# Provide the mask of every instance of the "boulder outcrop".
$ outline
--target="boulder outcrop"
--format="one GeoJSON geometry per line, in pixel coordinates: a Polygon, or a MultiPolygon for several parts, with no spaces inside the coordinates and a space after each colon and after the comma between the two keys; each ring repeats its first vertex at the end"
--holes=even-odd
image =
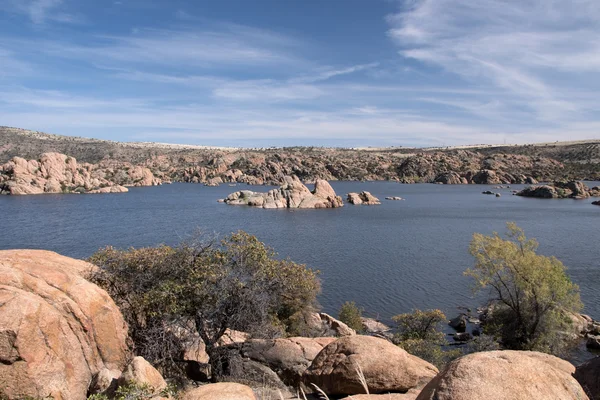
{"type": "Polygon", "coordinates": [[[381,204],[379,199],[374,196],[369,192],[365,191],[359,192],[361,193],[356,193],[352,192],[347,194],[347,202],[351,204],[358,205],[377,205],[381,204]]]}
{"type": "Polygon", "coordinates": [[[186,391],[180,396],[181,400],[257,400],[251,388],[247,386],[237,383],[223,382],[221,383],[214,383],[201,386],[197,388],[186,391]]]}
{"type": "Polygon", "coordinates": [[[468,182],[466,178],[460,176],[457,172],[451,171],[452,172],[447,172],[440,174],[435,178],[434,182],[438,183],[447,184],[467,184],[468,182]]]}
{"type": "Polygon", "coordinates": [[[23,195],[49,193],[118,193],[127,192],[126,186],[148,186],[161,184],[161,180],[155,177],[149,169],[141,166],[134,166],[128,163],[111,162],[107,161],[97,165],[93,164],[78,163],[76,159],[60,153],[45,153],[37,160],[26,160],[19,157],[15,157],[0,167],[0,194],[23,195]]]}
{"type": "Polygon", "coordinates": [[[575,379],[579,382],[581,386],[586,392],[591,400],[600,400],[600,355],[578,366],[574,374],[575,379]]]}
{"type": "Polygon", "coordinates": [[[382,333],[390,331],[391,329],[390,327],[375,319],[371,318],[361,317],[361,321],[363,328],[365,332],[374,333],[382,333]]]}
{"type": "Polygon", "coordinates": [[[341,197],[337,196],[335,192],[328,182],[320,179],[315,182],[315,188],[312,192],[295,176],[286,176],[284,179],[284,184],[277,189],[272,189],[266,193],[262,193],[245,190],[236,192],[229,195],[224,201],[226,204],[235,205],[245,205],[264,208],[266,209],[281,208],[334,208],[344,206],[341,197]]]}
{"type": "Polygon", "coordinates": [[[316,356],[311,365],[304,373],[304,379],[307,384],[315,384],[329,395],[345,395],[364,394],[365,390],[361,381],[361,373],[371,394],[394,392],[406,392],[411,389],[422,386],[434,377],[438,371],[434,366],[425,361],[411,355],[402,349],[383,339],[368,336],[356,335],[341,338],[328,345],[316,356]]]}
{"type": "Polygon", "coordinates": [[[276,373],[287,386],[297,387],[301,380],[302,374],[310,365],[319,352],[326,346],[336,340],[336,338],[330,337],[313,338],[299,337],[293,337],[289,338],[269,339],[252,339],[244,343],[241,347],[241,356],[260,363],[267,366],[276,373]]]}
{"type": "Polygon", "coordinates": [[[582,388],[572,375],[575,371],[575,367],[568,362],[550,355],[535,352],[513,351],[491,351],[471,354],[453,361],[422,390],[416,400],[502,400],[506,399],[517,400],[542,399],[580,400],[589,399],[582,388]]]}
{"type": "Polygon", "coordinates": [[[591,197],[600,197],[600,187],[596,187],[590,188],[580,181],[571,181],[567,182],[556,182],[551,185],[535,185],[526,188],[517,193],[518,196],[544,198],[564,198],[585,199],[591,197]]]}
{"type": "Polygon", "coordinates": [[[167,383],[159,372],[147,361],[142,357],[138,356],[133,358],[131,362],[127,366],[118,380],[119,386],[122,385],[132,384],[146,386],[152,389],[156,394],[167,387],[167,383]]]}
{"type": "Polygon", "coordinates": [[[415,400],[419,394],[418,390],[412,389],[405,393],[397,393],[375,394],[364,394],[354,395],[347,397],[345,397],[341,400],[415,400]]]}
{"type": "Polygon", "coordinates": [[[335,318],[328,314],[324,313],[319,313],[318,315],[322,323],[326,325],[328,328],[334,332],[336,336],[351,336],[356,335],[356,331],[343,322],[335,318]]]}
{"type": "Polygon", "coordinates": [[[50,395],[57,400],[84,400],[93,377],[103,370],[122,371],[128,360],[127,326],[117,306],[105,291],[83,277],[93,266],[85,262],[62,256],[52,252],[35,250],[0,250],[0,353],[0,377],[3,394],[11,399],[28,397],[40,398],[50,395]]]}
{"type": "Polygon", "coordinates": [[[600,350],[600,335],[596,335],[588,334],[587,336],[586,347],[590,349],[596,350],[600,350]]]}

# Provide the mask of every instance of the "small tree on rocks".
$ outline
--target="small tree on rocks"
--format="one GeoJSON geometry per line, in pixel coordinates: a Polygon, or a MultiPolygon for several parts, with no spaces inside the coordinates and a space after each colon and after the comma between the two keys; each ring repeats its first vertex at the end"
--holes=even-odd
{"type": "Polygon", "coordinates": [[[508,233],[505,240],[495,232],[490,236],[474,233],[469,252],[475,257],[475,266],[464,273],[474,278],[476,289],[490,288],[489,313],[485,326],[486,332],[500,337],[504,346],[511,349],[534,350],[557,354],[561,354],[566,344],[564,333],[572,331],[567,314],[580,312],[582,305],[579,295],[579,288],[567,276],[565,267],[557,258],[543,256],[536,253],[538,243],[533,239],[527,239],[523,230],[513,223],[507,223],[508,233]]]}

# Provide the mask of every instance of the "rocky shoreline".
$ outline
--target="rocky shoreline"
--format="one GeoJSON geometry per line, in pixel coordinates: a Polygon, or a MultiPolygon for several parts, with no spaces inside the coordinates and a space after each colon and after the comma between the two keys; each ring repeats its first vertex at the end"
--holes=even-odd
{"type": "Polygon", "coordinates": [[[38,160],[28,160],[18,157],[14,158],[0,167],[0,194],[19,195],[25,195],[49,193],[120,193],[128,191],[127,186],[152,186],[162,184],[162,180],[154,176],[151,171],[147,168],[126,163],[107,160],[99,164],[78,163],[76,159],[60,153],[43,153],[38,160]]]}
{"type": "MultiPolygon", "coordinates": [[[[417,149],[399,148],[368,150],[302,147],[271,149],[230,149],[210,148],[110,142],[89,139],[64,137],[8,128],[0,128],[0,160],[9,164],[21,164],[26,157],[38,162],[41,153],[58,153],[80,161],[78,165],[99,181],[96,185],[148,185],[163,182],[178,182],[201,183],[210,186],[239,183],[255,185],[283,185],[285,176],[297,176],[303,183],[313,183],[318,180],[369,181],[385,180],[406,183],[471,184],[535,184],[539,181],[586,180],[600,179],[600,166],[596,160],[600,158],[600,144],[577,144],[561,146],[527,146],[462,149],[417,149]]],[[[5,193],[49,192],[42,185],[12,178],[10,174],[11,168],[6,166],[0,175],[5,193]],[[24,188],[13,190],[9,188],[16,185],[24,188]]],[[[67,191],[82,187],[87,193],[95,183],[76,187],[76,182],[66,180],[67,191]]],[[[55,185],[49,184],[52,193],[61,192],[55,185]]]]}
{"type": "MultiPolygon", "coordinates": [[[[452,361],[441,371],[431,364],[406,352],[386,339],[388,328],[374,320],[362,319],[366,334],[358,334],[342,322],[324,313],[313,313],[305,323],[326,334],[316,337],[283,337],[272,339],[253,338],[244,332],[228,331],[219,342],[217,355],[228,361],[224,364],[212,364],[200,336],[187,343],[181,354],[189,382],[176,398],[191,400],[235,398],[242,400],[274,400],[303,398],[293,393],[298,390],[308,393],[319,391],[330,398],[359,399],[439,400],[466,399],[597,399],[600,393],[597,377],[600,370],[600,356],[575,368],[569,362],[547,354],[529,351],[487,351],[468,354],[452,361]],[[220,370],[211,370],[209,365],[220,365],[220,370]]],[[[85,279],[96,267],[86,262],[39,250],[0,250],[0,360],[1,395],[6,399],[43,398],[50,395],[55,399],[84,400],[90,395],[102,395],[112,399],[118,389],[134,385],[150,392],[147,398],[156,400],[173,399],[168,383],[157,369],[143,358],[135,355],[129,347],[126,324],[120,310],[104,290],[85,279]]],[[[573,327],[582,333],[599,329],[600,325],[589,317],[573,315],[573,327]]],[[[464,332],[468,320],[466,314],[450,322],[464,332]]],[[[169,330],[175,335],[178,328],[169,330]]]]}
{"type": "Polygon", "coordinates": [[[535,185],[527,188],[517,193],[518,196],[542,198],[562,198],[585,199],[592,197],[600,197],[600,186],[590,188],[582,182],[578,181],[571,181],[567,182],[556,182],[546,185],[535,185]]]}

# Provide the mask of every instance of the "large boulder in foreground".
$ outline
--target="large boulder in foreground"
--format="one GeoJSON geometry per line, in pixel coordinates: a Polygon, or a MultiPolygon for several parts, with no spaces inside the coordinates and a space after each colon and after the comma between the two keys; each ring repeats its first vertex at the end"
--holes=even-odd
{"type": "Polygon", "coordinates": [[[364,376],[370,394],[394,392],[406,392],[413,388],[422,386],[434,377],[438,372],[437,368],[425,361],[411,355],[402,349],[383,339],[369,336],[356,335],[341,338],[325,347],[316,357],[310,367],[305,371],[304,378],[306,384],[314,384],[329,395],[342,395],[365,394],[365,389],[361,383],[360,370],[364,376]]]}
{"type": "Polygon", "coordinates": [[[341,400],[415,400],[419,394],[419,390],[412,389],[405,393],[397,393],[375,394],[362,394],[345,397],[341,400]]]}
{"type": "Polygon", "coordinates": [[[266,193],[255,192],[247,190],[239,191],[231,194],[224,199],[224,203],[232,205],[245,205],[264,208],[266,209],[281,208],[335,208],[343,206],[343,202],[340,196],[336,195],[334,190],[328,182],[320,179],[315,182],[315,188],[312,192],[295,176],[286,176],[284,179],[284,184],[277,189],[273,189],[266,193]]]}
{"type": "Polygon", "coordinates": [[[256,361],[267,366],[277,373],[284,383],[290,386],[297,386],[301,381],[302,374],[310,365],[319,352],[327,345],[336,340],[334,337],[320,337],[316,338],[296,337],[289,338],[267,339],[252,339],[244,343],[241,349],[242,356],[249,359],[256,361]]]}
{"type": "Polygon", "coordinates": [[[577,367],[574,376],[575,378],[586,392],[591,400],[600,400],[600,356],[588,361],[577,367]]]}
{"type": "Polygon", "coordinates": [[[0,250],[0,348],[0,372],[3,394],[10,399],[30,397],[41,398],[51,395],[56,400],[74,400],[85,399],[92,378],[101,370],[122,371],[126,364],[128,356],[127,339],[127,326],[117,306],[105,291],[81,277],[93,267],[88,263],[59,255],[53,252],[36,250],[0,250]]]}
{"type": "Polygon", "coordinates": [[[491,351],[471,354],[453,361],[422,390],[416,400],[528,400],[533,399],[582,400],[589,399],[582,388],[572,375],[576,368],[568,362],[550,355],[536,352],[514,351],[491,351]]]}
{"type": "Polygon", "coordinates": [[[204,385],[194,389],[189,390],[183,393],[180,398],[182,400],[257,400],[251,388],[245,385],[227,382],[223,382],[221,383],[216,383],[204,385]]]}

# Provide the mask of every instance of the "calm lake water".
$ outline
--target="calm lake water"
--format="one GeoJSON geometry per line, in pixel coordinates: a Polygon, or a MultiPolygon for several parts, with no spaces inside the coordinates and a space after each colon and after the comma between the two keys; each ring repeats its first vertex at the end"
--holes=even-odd
{"type": "Polygon", "coordinates": [[[556,256],[569,268],[568,273],[580,287],[586,313],[600,320],[600,207],[592,205],[590,200],[548,200],[517,197],[504,188],[500,198],[480,194],[491,187],[480,185],[461,186],[424,184],[404,185],[388,182],[332,182],[337,194],[366,190],[383,200],[380,206],[345,206],[339,209],[321,210],[268,210],[219,204],[217,200],[236,190],[245,189],[265,191],[270,187],[224,186],[213,188],[195,184],[176,184],[157,187],[131,188],[128,194],[80,195],[0,196],[0,213],[3,225],[0,234],[0,249],[35,248],[52,250],[68,256],[84,258],[106,244],[122,248],[178,243],[199,228],[205,232],[225,234],[242,229],[256,235],[277,251],[280,257],[287,257],[321,271],[323,290],[320,301],[325,311],[335,314],[344,301],[351,299],[365,309],[366,314],[386,320],[393,315],[414,309],[441,308],[450,316],[457,314],[459,306],[475,307],[480,300],[470,290],[471,280],[462,273],[474,263],[467,250],[473,232],[489,234],[495,231],[504,232],[506,221],[516,221],[529,235],[538,239],[541,253],[556,256]],[[406,201],[385,201],[385,196],[402,196],[406,201]]]}

